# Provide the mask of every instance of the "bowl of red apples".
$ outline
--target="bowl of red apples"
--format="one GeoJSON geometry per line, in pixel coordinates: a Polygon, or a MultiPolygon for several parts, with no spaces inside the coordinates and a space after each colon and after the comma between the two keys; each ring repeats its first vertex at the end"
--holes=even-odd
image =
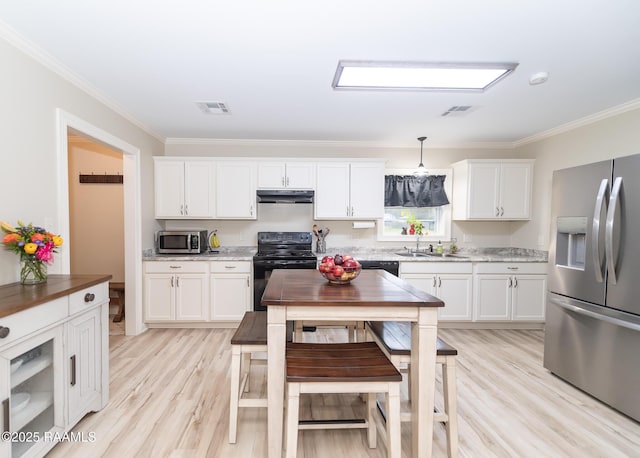
{"type": "Polygon", "coordinates": [[[320,262],[318,269],[323,276],[328,280],[330,284],[336,284],[341,285],[348,284],[359,275],[361,268],[361,264],[350,255],[345,255],[337,254],[334,256],[324,256],[320,262]]]}

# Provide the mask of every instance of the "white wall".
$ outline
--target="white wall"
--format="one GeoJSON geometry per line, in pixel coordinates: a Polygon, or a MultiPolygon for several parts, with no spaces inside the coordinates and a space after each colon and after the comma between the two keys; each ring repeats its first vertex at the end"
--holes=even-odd
{"type": "MultiPolygon", "coordinates": [[[[152,235],[157,226],[153,216],[153,168],[152,155],[162,152],[164,145],[154,137],[106,106],[97,99],[39,63],[31,57],[4,40],[0,39],[0,61],[2,65],[0,76],[0,135],[2,141],[0,156],[0,179],[2,196],[0,207],[0,220],[15,224],[18,219],[44,226],[55,233],[58,228],[57,164],[56,147],[57,143],[56,108],[59,108],[141,149],[141,173],[143,245],[152,247],[152,235]]],[[[17,281],[19,269],[17,255],[7,250],[0,250],[0,285],[17,281]]],[[[60,267],[54,263],[48,271],[55,274],[59,272],[60,267]]],[[[69,248],[63,245],[62,250],[69,248]]]]}
{"type": "Polygon", "coordinates": [[[512,240],[513,246],[547,249],[550,235],[550,215],[552,174],[554,170],[580,165],[617,157],[640,153],[640,107],[578,128],[517,148],[515,154],[536,158],[533,188],[533,216],[531,221],[514,230],[512,240]]]}
{"type": "MultiPolygon", "coordinates": [[[[502,246],[547,250],[549,238],[550,198],[552,174],[554,170],[616,157],[640,153],[640,101],[620,108],[620,114],[595,116],[593,121],[574,128],[513,149],[441,149],[425,148],[424,161],[427,168],[448,168],[451,163],[467,158],[535,158],[533,188],[532,219],[526,222],[453,222],[452,233],[461,246],[489,247],[502,246]],[[465,234],[469,241],[464,243],[465,234]]],[[[204,156],[309,157],[381,157],[387,159],[386,168],[414,168],[419,160],[419,148],[386,148],[333,146],[329,144],[310,143],[306,146],[275,143],[271,146],[244,144],[204,142],[198,144],[168,144],[164,155],[204,156]]],[[[287,207],[280,209],[262,208],[257,223],[223,222],[199,224],[206,229],[219,229],[221,239],[229,245],[254,245],[257,230],[309,230],[312,224],[312,210],[306,213],[296,208],[289,218],[280,218],[287,207]]],[[[376,242],[374,229],[354,230],[348,222],[328,221],[319,223],[331,227],[332,233],[327,239],[328,246],[395,246],[389,242],[382,244],[376,242]]],[[[166,222],[171,226],[186,223],[166,222]]]]}
{"type": "MultiPolygon", "coordinates": [[[[333,247],[402,247],[407,242],[376,242],[376,229],[352,229],[352,222],[338,221],[314,221],[312,206],[261,204],[258,208],[258,221],[167,221],[163,223],[167,229],[190,228],[218,229],[222,246],[256,246],[256,232],[273,230],[288,231],[310,231],[314,223],[331,228],[331,234],[326,238],[329,251],[333,247]]],[[[245,157],[348,158],[384,158],[388,169],[412,169],[417,166],[420,157],[419,141],[414,148],[385,148],[344,143],[314,142],[201,142],[170,143],[166,145],[165,156],[245,157]]],[[[502,222],[453,222],[452,235],[462,247],[477,246],[481,247],[512,246],[510,235],[524,223],[502,222]],[[463,242],[465,235],[469,242],[463,242]]],[[[467,158],[513,158],[515,153],[511,149],[483,148],[431,148],[425,145],[423,161],[427,169],[450,168],[451,163],[467,158]]]]}

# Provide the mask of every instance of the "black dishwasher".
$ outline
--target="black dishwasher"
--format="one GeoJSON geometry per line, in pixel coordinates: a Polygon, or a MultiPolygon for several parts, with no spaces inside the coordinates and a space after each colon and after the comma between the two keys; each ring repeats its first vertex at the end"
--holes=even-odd
{"type": "Polygon", "coordinates": [[[399,261],[384,261],[380,260],[378,261],[362,260],[364,261],[359,261],[361,265],[363,270],[368,269],[377,269],[384,270],[396,276],[400,275],[399,274],[399,261]]]}

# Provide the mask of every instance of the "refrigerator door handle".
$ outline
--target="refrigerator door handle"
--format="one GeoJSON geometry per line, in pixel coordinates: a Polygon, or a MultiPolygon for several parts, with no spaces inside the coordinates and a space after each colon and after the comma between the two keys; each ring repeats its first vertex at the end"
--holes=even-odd
{"type": "Polygon", "coordinates": [[[593,218],[592,233],[592,245],[593,259],[596,281],[601,284],[604,280],[604,266],[600,254],[600,236],[599,238],[601,224],[600,217],[603,209],[606,205],[606,201],[608,188],[608,179],[602,179],[597,196],[593,218]]]}
{"type": "Polygon", "coordinates": [[[622,184],[622,177],[616,177],[613,184],[606,220],[605,243],[605,250],[608,272],[608,279],[611,284],[617,284],[617,277],[615,269],[613,234],[615,223],[615,215],[618,205],[620,192],[622,184]]]}
{"type": "Polygon", "coordinates": [[[604,321],[614,325],[627,328],[636,331],[640,331],[640,325],[638,324],[622,320],[605,315],[593,312],[580,307],[555,298],[549,298],[550,302],[563,308],[570,311],[596,319],[604,321]]]}

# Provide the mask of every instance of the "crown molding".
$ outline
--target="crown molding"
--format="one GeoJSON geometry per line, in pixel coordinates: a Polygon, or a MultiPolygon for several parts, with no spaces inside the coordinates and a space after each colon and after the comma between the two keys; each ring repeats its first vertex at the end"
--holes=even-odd
{"type": "MultiPolygon", "coordinates": [[[[320,148],[415,148],[415,142],[408,143],[400,142],[370,141],[342,141],[320,140],[281,140],[259,139],[224,139],[202,138],[186,138],[168,137],[165,141],[165,145],[194,145],[227,146],[262,147],[289,147],[320,148]]],[[[433,144],[425,145],[424,149],[509,149],[513,148],[513,142],[477,142],[471,143],[433,144]]]]}
{"type": "Polygon", "coordinates": [[[539,133],[514,142],[515,148],[555,136],[582,127],[640,108],[640,98],[593,114],[539,133]]]}
{"type": "Polygon", "coordinates": [[[83,91],[121,116],[159,141],[164,142],[165,138],[157,133],[134,117],[118,104],[114,102],[89,83],[41,48],[28,40],[0,19],[0,37],[33,59],[83,91]]]}

